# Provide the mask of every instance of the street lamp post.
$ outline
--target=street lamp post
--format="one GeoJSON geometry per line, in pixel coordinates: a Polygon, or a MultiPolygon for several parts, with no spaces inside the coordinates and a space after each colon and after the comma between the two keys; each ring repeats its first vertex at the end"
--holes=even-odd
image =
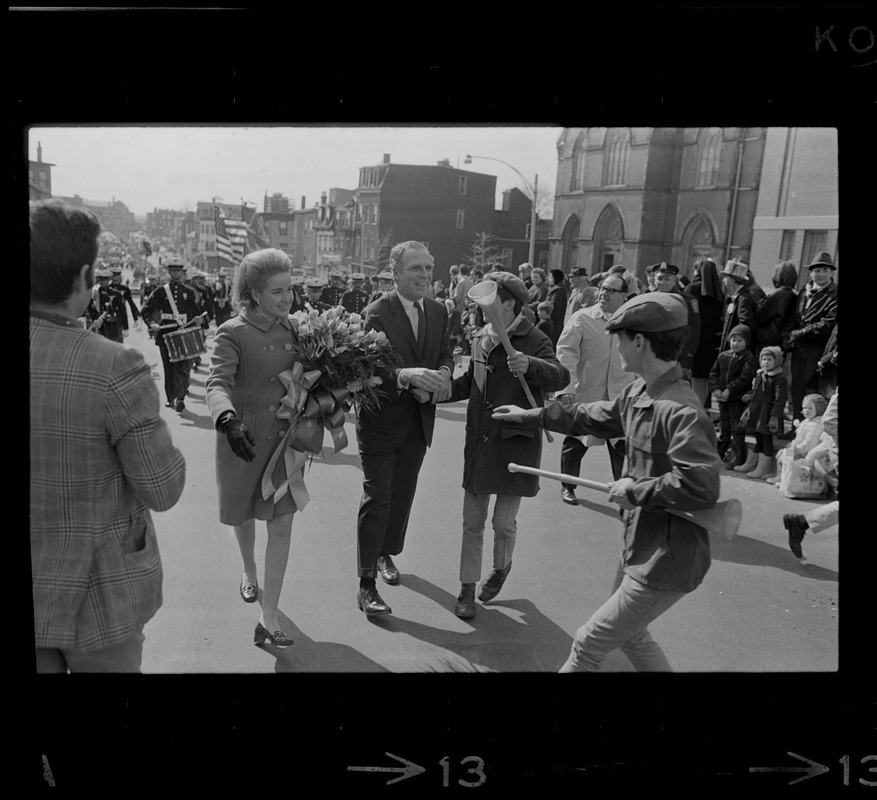
{"type": "Polygon", "coordinates": [[[535,175],[534,183],[531,185],[529,182],[519,170],[507,162],[497,158],[480,156],[473,156],[467,154],[464,159],[464,164],[471,164],[473,159],[493,160],[503,164],[512,169],[521,179],[531,194],[531,215],[529,249],[529,255],[528,262],[535,267],[536,208],[536,202],[538,182],[538,174],[535,175]]]}

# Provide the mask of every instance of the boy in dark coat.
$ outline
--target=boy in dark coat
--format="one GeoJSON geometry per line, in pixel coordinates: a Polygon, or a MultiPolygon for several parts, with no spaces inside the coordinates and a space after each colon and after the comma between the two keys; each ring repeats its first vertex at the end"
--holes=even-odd
{"type": "MultiPolygon", "coordinates": [[[[720,432],[718,443],[719,458],[723,458],[731,447],[737,466],[745,463],[747,456],[744,432],[739,427],[739,421],[746,405],[741,397],[751,388],[757,365],[755,357],[748,348],[751,335],[748,326],[740,324],[732,328],[728,340],[728,349],[720,352],[709,374],[709,390],[719,406],[720,432]]],[[[725,464],[730,468],[735,465],[729,462],[725,464]]]]}
{"type": "Polygon", "coordinates": [[[569,371],[559,363],[550,340],[521,313],[528,299],[528,292],[521,279],[509,272],[492,272],[484,278],[498,283],[497,300],[501,305],[502,320],[516,353],[509,357],[491,325],[485,326],[473,341],[472,356],[467,373],[452,381],[449,397],[437,397],[440,402],[453,402],[468,398],[463,485],[463,531],[460,573],[462,588],[454,612],[466,620],[475,616],[475,586],[481,574],[484,530],[491,494],[496,496],[492,520],[494,530],[493,571],[482,584],[478,597],[484,603],[497,595],[510,571],[516,533],[516,516],[522,497],[535,497],[539,488],[538,477],[521,473],[510,474],[506,468],[510,461],[538,468],[541,456],[541,437],[539,432],[521,425],[492,419],[493,408],[508,402],[528,407],[529,403],[517,374],[524,375],[537,405],[542,406],[545,392],[558,391],[570,382],[569,371]]]}

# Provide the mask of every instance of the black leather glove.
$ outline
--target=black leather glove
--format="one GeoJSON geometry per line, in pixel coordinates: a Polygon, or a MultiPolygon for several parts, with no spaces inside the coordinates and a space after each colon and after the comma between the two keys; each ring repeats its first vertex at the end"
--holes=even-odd
{"type": "Polygon", "coordinates": [[[253,461],[255,457],[255,442],[251,433],[242,422],[233,416],[229,416],[220,421],[220,428],[227,438],[230,446],[235,455],[246,461],[253,461]]]}

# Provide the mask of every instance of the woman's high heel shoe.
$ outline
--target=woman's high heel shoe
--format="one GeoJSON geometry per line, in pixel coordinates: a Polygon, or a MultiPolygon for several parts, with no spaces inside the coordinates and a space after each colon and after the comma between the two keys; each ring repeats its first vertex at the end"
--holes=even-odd
{"type": "Polygon", "coordinates": [[[254,644],[260,646],[265,644],[266,640],[270,643],[277,647],[284,648],[293,645],[293,639],[287,636],[280,630],[275,631],[272,635],[261,623],[258,623],[255,630],[254,637],[254,644]]]}
{"type": "Polygon", "coordinates": [[[240,594],[245,603],[252,603],[257,601],[258,586],[254,584],[247,584],[245,585],[242,577],[240,589],[240,594]]]}

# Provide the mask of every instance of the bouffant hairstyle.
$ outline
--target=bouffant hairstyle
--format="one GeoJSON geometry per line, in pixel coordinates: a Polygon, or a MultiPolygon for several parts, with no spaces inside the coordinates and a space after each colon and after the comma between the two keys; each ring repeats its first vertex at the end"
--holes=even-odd
{"type": "MultiPolygon", "coordinates": [[[[55,305],[65,302],[71,295],[75,279],[85,265],[93,265],[98,255],[98,237],[101,230],[99,222],[93,213],[86,209],[72,207],[59,200],[33,201],[29,204],[31,301],[55,305]]],[[[93,269],[86,274],[93,285],[93,269]]]]}
{"type": "Polygon", "coordinates": [[[532,269],[531,273],[531,277],[538,275],[544,282],[546,279],[546,272],[541,268],[537,267],[532,269]]]}
{"type": "Polygon", "coordinates": [[[292,266],[290,259],[283,251],[273,248],[267,248],[252,252],[245,256],[237,267],[235,273],[232,290],[232,305],[239,312],[247,308],[254,308],[254,295],[258,294],[265,289],[271,277],[281,273],[290,273],[292,266]]]}

